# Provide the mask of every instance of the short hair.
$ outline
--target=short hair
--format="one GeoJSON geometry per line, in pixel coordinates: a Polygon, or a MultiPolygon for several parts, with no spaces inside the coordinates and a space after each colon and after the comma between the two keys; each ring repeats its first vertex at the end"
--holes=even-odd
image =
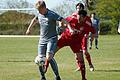
{"type": "Polygon", "coordinates": [[[94,12],[89,15],[91,16],[92,14],[96,15],[96,13],[94,12]]]}
{"type": "Polygon", "coordinates": [[[87,11],[83,10],[79,10],[81,11],[78,11],[78,15],[85,17],[87,15],[87,11]]]}
{"type": "Polygon", "coordinates": [[[76,10],[78,5],[79,7],[80,5],[80,8],[84,9],[84,5],[83,4],[79,2],[79,3],[76,4],[76,10]]]}
{"type": "Polygon", "coordinates": [[[94,11],[92,14],[96,15],[96,13],[94,11]]]}
{"type": "Polygon", "coordinates": [[[35,5],[35,8],[39,9],[41,7],[46,7],[46,5],[44,1],[42,0],[38,0],[35,5]]]}

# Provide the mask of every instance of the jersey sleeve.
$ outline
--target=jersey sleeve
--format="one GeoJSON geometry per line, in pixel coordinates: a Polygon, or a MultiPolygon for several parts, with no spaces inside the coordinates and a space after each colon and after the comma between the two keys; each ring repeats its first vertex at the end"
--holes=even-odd
{"type": "Polygon", "coordinates": [[[64,19],[70,23],[72,21],[72,17],[70,16],[64,19]]]}
{"type": "Polygon", "coordinates": [[[56,13],[52,11],[51,10],[52,16],[54,19],[55,20],[60,21],[64,18],[62,17],[56,13]]]}

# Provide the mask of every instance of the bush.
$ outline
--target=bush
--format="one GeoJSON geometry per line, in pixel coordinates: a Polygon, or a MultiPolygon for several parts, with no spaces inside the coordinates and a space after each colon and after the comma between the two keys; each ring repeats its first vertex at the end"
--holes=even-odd
{"type": "Polygon", "coordinates": [[[101,35],[110,34],[112,24],[110,23],[112,22],[105,21],[103,22],[101,22],[100,25],[100,33],[101,35]]]}
{"type": "MultiPolygon", "coordinates": [[[[0,35],[24,35],[26,31],[29,24],[0,24],[0,35]]],[[[34,34],[39,34],[39,26],[37,24],[34,28],[33,32],[31,33],[34,34]]]]}

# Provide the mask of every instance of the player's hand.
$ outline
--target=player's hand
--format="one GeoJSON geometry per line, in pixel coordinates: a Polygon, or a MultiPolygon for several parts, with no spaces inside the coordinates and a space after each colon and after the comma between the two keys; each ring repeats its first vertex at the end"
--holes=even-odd
{"type": "Polygon", "coordinates": [[[80,33],[80,30],[74,29],[71,30],[71,35],[77,34],[80,33]]]}
{"type": "Polygon", "coordinates": [[[80,30],[74,29],[74,33],[76,34],[80,33],[80,30]]]}
{"type": "Polygon", "coordinates": [[[74,34],[74,30],[73,29],[69,29],[72,36],[74,34]]]}

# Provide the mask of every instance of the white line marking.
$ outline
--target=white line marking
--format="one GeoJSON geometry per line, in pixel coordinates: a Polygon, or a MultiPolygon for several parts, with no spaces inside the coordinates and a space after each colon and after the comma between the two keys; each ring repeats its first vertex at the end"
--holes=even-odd
{"type": "Polygon", "coordinates": [[[24,38],[31,37],[39,37],[39,35],[0,35],[0,37],[7,37],[5,38],[10,37],[24,37],[22,38],[26,37],[24,38]]]}

